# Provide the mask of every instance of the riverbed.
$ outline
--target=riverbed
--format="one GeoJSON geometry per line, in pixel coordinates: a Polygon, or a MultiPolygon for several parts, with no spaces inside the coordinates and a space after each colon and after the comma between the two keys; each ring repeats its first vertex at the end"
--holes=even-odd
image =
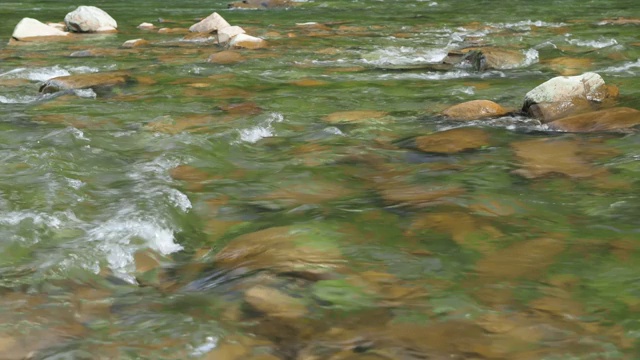
{"type": "Polygon", "coordinates": [[[2,2],[0,14],[0,359],[293,359],[297,360],[420,359],[637,359],[640,333],[640,136],[637,131],[576,133],[558,131],[520,113],[525,93],[553,77],[595,72],[621,92],[611,105],[640,109],[640,12],[635,1],[530,1],[328,0],[300,1],[289,7],[252,10],[229,9],[226,1],[121,1],[75,3],[36,0],[2,2]],[[71,40],[8,45],[14,27],[24,16],[57,23],[79,5],[97,5],[118,21],[118,33],[77,35],[71,40]],[[190,36],[187,28],[213,12],[267,42],[266,48],[233,50],[241,56],[230,62],[207,60],[224,49],[211,38],[190,36]],[[450,52],[471,46],[489,46],[522,54],[522,62],[502,68],[438,67],[450,52]],[[123,86],[42,94],[38,89],[49,79],[65,75],[125,72],[130,80],[123,86]],[[507,116],[459,122],[441,115],[449,106],[477,99],[493,100],[508,110],[507,116]],[[435,143],[427,138],[448,131],[457,135],[435,143]],[[123,47],[125,40],[146,39],[143,46],[123,47]],[[155,25],[150,31],[137,28],[142,21],[155,25]]]}

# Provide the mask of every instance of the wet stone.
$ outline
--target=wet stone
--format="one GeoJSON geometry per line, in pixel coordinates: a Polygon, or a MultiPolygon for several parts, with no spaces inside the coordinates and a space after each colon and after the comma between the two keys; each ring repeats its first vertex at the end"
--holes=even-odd
{"type": "Polygon", "coordinates": [[[128,72],[112,72],[110,73],[95,73],[79,74],[66,76],[56,77],[47,81],[40,87],[39,91],[42,93],[52,93],[65,90],[86,89],[90,88],[96,91],[109,89],[115,87],[125,86],[133,81],[128,72]]]}
{"type": "Polygon", "coordinates": [[[420,136],[415,139],[416,147],[421,151],[430,153],[449,154],[478,149],[489,145],[489,135],[485,130],[474,128],[465,127],[463,128],[458,128],[435,133],[430,135],[420,136]]]}
{"type": "Polygon", "coordinates": [[[355,110],[353,111],[342,111],[333,113],[328,115],[324,117],[324,120],[329,123],[335,124],[346,123],[361,123],[371,121],[378,121],[383,118],[388,114],[382,111],[366,110],[355,110]]]}
{"type": "Polygon", "coordinates": [[[618,107],[582,114],[580,114],[564,118],[549,123],[548,126],[553,129],[571,132],[590,132],[623,131],[634,127],[640,125],[640,111],[630,108],[622,107],[618,107]]]}
{"type": "Polygon", "coordinates": [[[527,178],[537,178],[559,174],[574,178],[585,178],[606,173],[606,169],[598,168],[591,165],[588,161],[584,154],[583,146],[579,141],[550,138],[542,138],[512,143],[511,146],[521,163],[521,168],[514,171],[514,173],[527,178]]]}
{"type": "Polygon", "coordinates": [[[452,120],[462,120],[460,121],[476,120],[506,115],[508,113],[506,109],[494,102],[487,100],[474,100],[456,105],[455,105],[442,112],[444,116],[452,120]]]}
{"type": "Polygon", "coordinates": [[[304,317],[307,313],[306,306],[300,300],[287,295],[276,289],[265,286],[258,285],[251,288],[246,291],[244,297],[245,302],[253,308],[269,317],[294,319],[304,317]]]}
{"type": "Polygon", "coordinates": [[[222,52],[215,53],[209,56],[207,62],[211,63],[220,64],[225,64],[223,65],[238,63],[246,60],[246,58],[241,54],[235,51],[220,51],[222,52]]]}

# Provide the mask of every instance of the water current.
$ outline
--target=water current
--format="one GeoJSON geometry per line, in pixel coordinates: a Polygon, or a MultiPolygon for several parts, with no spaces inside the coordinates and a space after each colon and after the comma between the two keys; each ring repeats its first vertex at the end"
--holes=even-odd
{"type": "Polygon", "coordinates": [[[227,1],[18,1],[0,2],[0,359],[283,359],[308,360],[409,359],[640,359],[640,138],[637,132],[561,133],[519,113],[525,93],[555,76],[596,72],[621,91],[614,105],[640,109],[640,8],[635,0],[496,1],[480,0],[314,0],[295,2],[292,7],[254,10],[227,9],[227,1]],[[97,5],[118,21],[118,33],[77,35],[71,40],[8,44],[14,27],[24,16],[57,23],[79,5],[97,5]],[[209,56],[225,50],[207,38],[189,36],[187,28],[214,11],[269,43],[265,49],[239,49],[234,62],[208,62],[209,56]],[[449,52],[470,46],[489,46],[518,53],[522,60],[484,71],[465,66],[439,67],[449,52]],[[127,73],[125,86],[83,89],[47,94],[38,93],[41,85],[54,77],[94,73],[127,73]],[[475,99],[493,100],[512,112],[494,119],[460,122],[440,116],[447,107],[475,99]],[[420,148],[424,137],[459,128],[457,136],[420,148]],[[141,37],[148,44],[126,49],[123,42],[141,37]],[[153,31],[136,28],[142,21],[155,24],[153,31]],[[476,143],[459,151],[448,150],[450,145],[476,143]]]}

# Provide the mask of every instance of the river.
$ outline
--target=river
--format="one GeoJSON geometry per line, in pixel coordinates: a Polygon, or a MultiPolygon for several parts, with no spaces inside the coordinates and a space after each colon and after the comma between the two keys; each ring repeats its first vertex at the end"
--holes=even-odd
{"type": "Polygon", "coordinates": [[[519,113],[525,93],[555,76],[596,72],[621,91],[614,105],[640,109],[640,10],[635,0],[576,1],[320,0],[297,2],[294,7],[257,10],[227,9],[227,1],[85,1],[5,1],[0,4],[0,359],[204,359],[229,360],[516,359],[637,359],[640,347],[640,136],[637,132],[575,133],[556,131],[519,113]],[[97,5],[118,21],[117,34],[85,34],[72,40],[8,45],[14,27],[24,16],[57,23],[79,5],[97,5]],[[223,50],[209,41],[188,36],[186,28],[215,11],[232,24],[268,41],[267,48],[237,50],[241,57],[229,63],[207,62],[208,57],[223,50]],[[467,67],[438,68],[449,52],[469,46],[490,46],[520,53],[522,62],[484,72],[467,67]],[[42,83],[60,75],[124,72],[130,79],[124,87],[39,94],[42,83]],[[476,99],[494,100],[512,113],[489,120],[459,122],[440,116],[449,106],[476,99]],[[451,130],[460,136],[431,143],[425,137],[451,130]],[[124,49],[125,40],[145,38],[147,45],[124,49]],[[475,144],[460,150],[441,150],[458,141],[475,144]],[[154,31],[136,28],[142,21],[155,24],[154,31]]]}

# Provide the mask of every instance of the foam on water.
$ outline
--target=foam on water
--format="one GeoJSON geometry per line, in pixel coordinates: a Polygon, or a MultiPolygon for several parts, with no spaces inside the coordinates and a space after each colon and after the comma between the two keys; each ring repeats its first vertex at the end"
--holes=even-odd
{"type": "Polygon", "coordinates": [[[248,129],[244,129],[238,130],[240,137],[240,142],[254,143],[266,137],[270,137],[275,135],[275,129],[273,126],[274,123],[278,123],[284,121],[283,115],[279,113],[271,113],[267,119],[262,121],[259,125],[252,127],[248,129]]]}
{"type": "Polygon", "coordinates": [[[640,68],[640,59],[639,59],[634,62],[628,62],[620,66],[614,66],[603,69],[598,71],[599,72],[610,73],[627,73],[633,75],[637,74],[637,72],[636,71],[632,71],[632,69],[640,68]]]}
{"type": "Polygon", "coordinates": [[[567,39],[567,42],[573,45],[583,47],[589,47],[597,49],[603,48],[619,44],[618,43],[617,40],[613,38],[609,39],[591,40],[570,39],[567,39]]]}
{"type": "Polygon", "coordinates": [[[31,103],[39,99],[39,97],[37,96],[30,96],[26,95],[22,96],[16,96],[12,98],[0,95],[0,103],[7,104],[24,104],[31,103]]]}
{"type": "Polygon", "coordinates": [[[526,31],[531,30],[532,26],[539,27],[547,27],[556,28],[568,25],[566,23],[558,22],[560,23],[547,22],[538,20],[534,21],[530,20],[525,20],[512,23],[503,23],[487,24],[490,26],[498,28],[503,28],[515,30],[526,31]]]}
{"type": "Polygon", "coordinates": [[[392,65],[432,64],[441,62],[446,56],[448,52],[444,49],[418,49],[411,47],[386,47],[388,48],[379,49],[364,55],[361,61],[365,64],[379,66],[392,65]]]}
{"type": "Polygon", "coordinates": [[[13,78],[20,78],[35,81],[43,82],[55,77],[62,76],[67,76],[73,74],[99,72],[98,68],[83,66],[65,66],[55,65],[55,66],[40,68],[19,68],[0,74],[0,77],[13,78]]]}

